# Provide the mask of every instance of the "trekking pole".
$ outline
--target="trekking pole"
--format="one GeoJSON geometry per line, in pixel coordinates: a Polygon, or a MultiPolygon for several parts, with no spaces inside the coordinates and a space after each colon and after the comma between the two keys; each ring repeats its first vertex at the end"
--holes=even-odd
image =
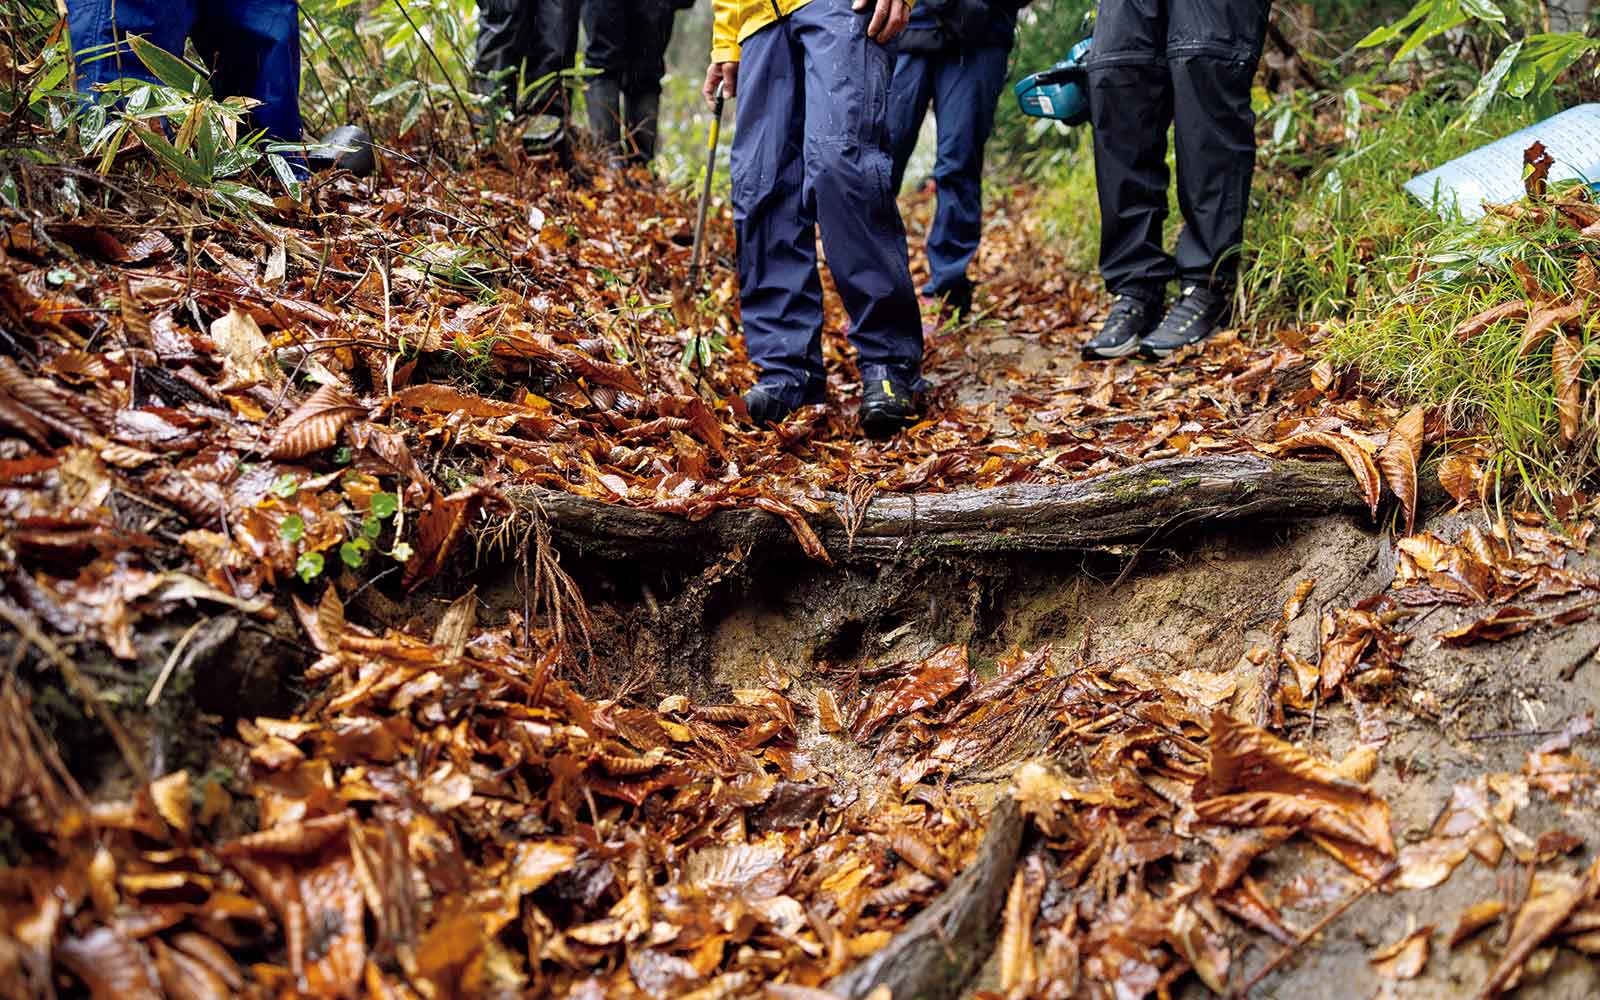
{"type": "Polygon", "coordinates": [[[703,243],[716,160],[717,149],[720,138],[720,128],[725,100],[724,94],[725,82],[719,81],[714,94],[714,115],[709,134],[707,162],[703,187],[699,203],[696,223],[694,231],[692,253],[688,276],[688,290],[693,292],[699,289],[703,256],[703,243]]]}

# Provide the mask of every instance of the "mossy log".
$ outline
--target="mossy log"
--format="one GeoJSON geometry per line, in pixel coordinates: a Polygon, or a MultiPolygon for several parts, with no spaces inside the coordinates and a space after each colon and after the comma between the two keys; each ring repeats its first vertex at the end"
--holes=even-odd
{"type": "MultiPolygon", "coordinates": [[[[1020,554],[1088,550],[1125,542],[1143,543],[1206,523],[1282,521],[1365,509],[1354,480],[1341,463],[1269,459],[1254,454],[1162,459],[1074,482],[1020,485],[934,494],[878,494],[855,519],[855,532],[848,531],[843,514],[849,503],[841,496],[828,495],[829,511],[806,517],[834,561],[881,561],[905,555],[977,556],[998,553],[1020,554]]],[[[578,497],[558,491],[538,490],[518,494],[518,503],[541,509],[557,542],[601,558],[683,558],[699,552],[708,560],[737,546],[796,545],[792,530],[779,516],[752,507],[722,510],[700,521],[578,497]]]]}
{"type": "Polygon", "coordinates": [[[1017,864],[1026,823],[1016,800],[1008,794],[996,809],[974,862],[956,877],[936,901],[918,915],[883,948],[826,984],[827,991],[845,1000],[862,1000],[881,984],[889,987],[894,1000],[944,1000],[958,996],[967,980],[992,951],[996,941],[997,921],[1017,864]]]}

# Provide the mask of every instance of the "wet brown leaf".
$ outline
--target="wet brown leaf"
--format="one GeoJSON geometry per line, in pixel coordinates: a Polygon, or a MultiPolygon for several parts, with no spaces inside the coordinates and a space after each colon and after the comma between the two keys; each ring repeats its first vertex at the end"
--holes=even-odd
{"type": "Polygon", "coordinates": [[[1387,804],[1366,788],[1339,775],[1333,767],[1257,727],[1243,723],[1222,712],[1213,713],[1210,770],[1195,791],[1195,813],[1206,822],[1249,827],[1286,826],[1349,841],[1389,858],[1397,854],[1390,829],[1387,804]]]}
{"type": "Polygon", "coordinates": [[[1531,313],[1518,349],[1518,357],[1526,357],[1554,333],[1578,321],[1583,316],[1584,303],[1567,301],[1542,305],[1531,313]]]}
{"type": "Polygon", "coordinates": [[[1448,947],[1452,950],[1477,933],[1495,922],[1506,910],[1506,902],[1496,899],[1478,901],[1463,911],[1449,937],[1448,947]]]}
{"type": "Polygon", "coordinates": [[[935,704],[967,685],[971,679],[967,650],[964,645],[951,645],[943,648],[921,663],[901,665],[908,671],[894,680],[880,686],[872,695],[852,726],[852,735],[858,741],[864,741],[886,723],[901,716],[935,704]]]}
{"type": "Polygon", "coordinates": [[[1569,876],[1551,877],[1541,882],[1537,878],[1529,896],[1515,917],[1506,949],[1478,993],[1479,1000],[1488,1000],[1507,989],[1539,947],[1560,927],[1580,904],[1595,897],[1600,891],[1600,860],[1596,860],[1579,879],[1569,876]]]}
{"type": "Polygon", "coordinates": [[[1416,405],[1396,423],[1390,434],[1390,438],[1378,455],[1377,463],[1391,489],[1401,502],[1406,522],[1406,534],[1411,534],[1414,529],[1417,498],[1417,468],[1423,442],[1424,422],[1424,409],[1416,405]]]}
{"type": "Polygon", "coordinates": [[[816,704],[820,732],[830,734],[843,731],[845,727],[838,703],[832,691],[826,687],[818,690],[816,698],[816,704]]]}
{"type": "Polygon", "coordinates": [[[1435,637],[1442,643],[1453,646],[1464,646],[1482,642],[1496,642],[1526,632],[1539,622],[1539,617],[1531,611],[1518,607],[1501,607],[1488,615],[1455,629],[1440,633],[1435,637]]]}
{"type": "Polygon", "coordinates": [[[1552,369],[1562,442],[1569,445],[1576,439],[1581,425],[1581,380],[1585,355],[1565,334],[1556,337],[1552,350],[1552,369]]]}
{"type": "Polygon", "coordinates": [[[343,428],[366,412],[365,407],[332,385],[323,385],[285,418],[268,447],[269,454],[274,458],[287,460],[302,458],[328,448],[335,444],[343,428]]]}
{"type": "Polygon", "coordinates": [[[1510,321],[1525,320],[1529,317],[1530,308],[1527,302],[1522,300],[1514,300],[1491,307],[1461,322],[1453,331],[1453,335],[1457,340],[1465,341],[1482,333],[1497,323],[1510,321]]]}
{"type": "Polygon", "coordinates": [[[1317,582],[1315,578],[1309,578],[1299,582],[1290,598],[1284,602],[1281,621],[1283,625],[1287,626],[1299,617],[1317,582]]]}
{"type": "Polygon", "coordinates": [[[1465,505],[1478,498],[1483,477],[1482,471],[1478,464],[1470,459],[1456,455],[1448,455],[1441,461],[1438,472],[1439,482],[1458,504],[1465,505]]]}
{"type": "Polygon", "coordinates": [[[1536,141],[1524,151],[1524,162],[1523,181],[1526,194],[1531,200],[1538,201],[1543,200],[1547,192],[1548,176],[1555,161],[1542,142],[1536,141]]]}
{"type": "Polygon", "coordinates": [[[1013,877],[1004,906],[1002,928],[999,945],[999,958],[1000,988],[1008,992],[1022,990],[1033,983],[1037,975],[1033,941],[1033,925],[1037,907],[1037,895],[1030,882],[1028,866],[1019,866],[1013,877]]]}

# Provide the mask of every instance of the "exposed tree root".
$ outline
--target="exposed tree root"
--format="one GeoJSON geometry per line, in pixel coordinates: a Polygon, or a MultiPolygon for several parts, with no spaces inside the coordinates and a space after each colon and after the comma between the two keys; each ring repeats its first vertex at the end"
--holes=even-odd
{"type": "MultiPolygon", "coordinates": [[[[1121,542],[1144,542],[1203,523],[1285,520],[1364,509],[1364,504],[1343,465],[1270,459],[1250,454],[1159,460],[1071,483],[1011,486],[937,494],[879,494],[862,508],[840,495],[828,496],[834,511],[806,518],[834,560],[883,560],[912,555],[970,555],[1084,550],[1121,542]],[[851,510],[850,524],[837,512],[851,510]]],[[[670,515],[543,490],[511,497],[515,503],[541,505],[555,539],[602,558],[664,557],[711,559],[734,548],[794,544],[792,532],[779,516],[752,508],[728,509],[697,522],[670,515]]]]}
{"type": "Polygon", "coordinates": [[[992,950],[996,937],[994,927],[1018,861],[1026,823],[1016,800],[1008,794],[996,809],[974,862],[952,882],[938,899],[915,917],[889,944],[827,984],[827,991],[847,1000],[861,1000],[879,985],[887,985],[894,997],[940,1000],[958,995],[966,981],[992,950]]]}

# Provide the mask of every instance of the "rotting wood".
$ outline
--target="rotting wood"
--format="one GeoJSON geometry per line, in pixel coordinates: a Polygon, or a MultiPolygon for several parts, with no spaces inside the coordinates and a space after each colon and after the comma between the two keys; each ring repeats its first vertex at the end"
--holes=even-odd
{"type": "Polygon", "coordinates": [[[1016,868],[1026,823],[1016,800],[1008,794],[997,808],[974,861],[947,888],[939,898],[920,913],[884,947],[826,985],[827,991],[845,1000],[862,1000],[880,985],[887,986],[896,1000],[944,1000],[958,995],[967,980],[994,947],[996,921],[1016,868]]]}
{"type": "MultiPolygon", "coordinates": [[[[1175,534],[1202,522],[1276,521],[1363,510],[1365,506],[1347,470],[1339,463],[1272,459],[1252,454],[1158,460],[1075,482],[1019,485],[936,494],[878,494],[868,505],[852,538],[833,511],[806,517],[835,561],[871,561],[915,554],[968,555],[1044,553],[1081,550],[1175,534]]],[[[540,489],[513,494],[514,503],[541,507],[557,541],[596,556],[614,558],[681,556],[698,549],[709,558],[734,547],[793,544],[792,532],[777,515],[751,508],[726,509],[699,521],[540,489]]],[[[842,508],[844,497],[828,496],[834,508],[842,508]]]]}

